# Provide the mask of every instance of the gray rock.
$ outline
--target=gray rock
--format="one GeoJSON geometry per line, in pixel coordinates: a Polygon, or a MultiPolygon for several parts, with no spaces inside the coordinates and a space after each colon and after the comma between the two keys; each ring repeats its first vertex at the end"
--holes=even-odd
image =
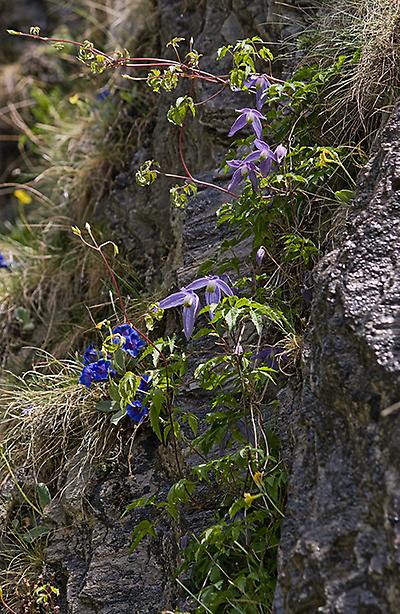
{"type": "Polygon", "coordinates": [[[292,447],[288,500],[280,550],[279,580],[274,610],[276,614],[316,612],[327,613],[395,614],[400,611],[400,499],[398,491],[400,480],[399,439],[400,433],[400,413],[395,409],[385,414],[384,410],[400,400],[400,283],[398,257],[400,244],[400,106],[377,139],[372,158],[359,178],[358,195],[350,213],[345,231],[336,241],[336,249],[324,258],[315,272],[311,325],[307,340],[302,384],[285,392],[282,402],[281,428],[292,447]]]}

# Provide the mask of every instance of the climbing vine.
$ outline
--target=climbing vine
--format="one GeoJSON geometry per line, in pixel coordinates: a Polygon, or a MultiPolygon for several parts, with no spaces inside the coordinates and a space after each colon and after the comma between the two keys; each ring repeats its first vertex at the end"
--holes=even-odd
{"type": "MultiPolygon", "coordinates": [[[[180,160],[185,173],[161,168],[157,160],[146,160],[136,171],[136,182],[145,189],[162,175],[178,182],[170,187],[171,206],[182,208],[203,188],[215,189],[227,198],[217,213],[216,223],[229,225],[235,233],[220,246],[218,258],[204,262],[197,278],[149,307],[140,326],[132,318],[110,259],[120,256],[115,241],[99,242],[90,225],[72,227],[73,234],[101,260],[114,289],[118,323],[109,318],[95,324],[99,342],[89,344],[73,377],[80,388],[101,390],[95,411],[110,416],[110,430],[134,424],[137,430],[149,424],[160,443],[174,452],[176,479],[165,500],[156,495],[135,500],[123,511],[124,516],[137,509],[146,509],[146,516],[132,531],[132,550],[146,537],[157,537],[157,518],[166,513],[174,523],[189,510],[213,507],[214,519],[197,534],[187,533],[180,539],[184,549],[177,582],[190,596],[199,612],[234,612],[252,614],[270,611],[275,587],[277,550],[285,502],[286,471],[275,427],[277,409],[276,390],[298,367],[312,290],[311,268],[329,240],[329,231],[342,206],[352,200],[357,168],[363,158],[360,149],[349,145],[336,147],[323,139],[316,108],[328,85],[357,57],[341,57],[330,67],[306,66],[285,82],[273,75],[273,53],[258,36],[219,48],[216,60],[222,62],[227,74],[212,73],[201,68],[201,55],[192,42],[177,37],[167,44],[177,59],[132,57],[126,49],[106,53],[96,48],[92,42],[43,37],[35,26],[27,33],[8,31],[12,35],[33,38],[60,48],[66,45],[78,48],[77,59],[95,75],[122,67],[130,70],[125,79],[140,81],[158,95],[200,80],[217,89],[206,99],[197,101],[191,88],[177,98],[166,113],[166,120],[177,127],[180,160]],[[221,168],[227,178],[223,185],[194,177],[185,160],[184,135],[189,121],[196,121],[199,107],[229,88],[242,101],[247,94],[250,105],[240,108],[227,136],[233,140],[221,168]],[[206,393],[209,410],[204,419],[187,410],[181,391],[190,374],[206,393]],[[171,309],[181,309],[183,326],[167,337],[163,332],[164,321],[171,309]],[[232,247],[249,238],[252,244],[245,265],[230,256],[232,247]],[[208,360],[196,360],[197,348],[207,348],[208,360]],[[181,450],[189,449],[197,462],[186,463],[181,450]]],[[[13,261],[0,254],[0,267],[12,272],[13,261]]]]}

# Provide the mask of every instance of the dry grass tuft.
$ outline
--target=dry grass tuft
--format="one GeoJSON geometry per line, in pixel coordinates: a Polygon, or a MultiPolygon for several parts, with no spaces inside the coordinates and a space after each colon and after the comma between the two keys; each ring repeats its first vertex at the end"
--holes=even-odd
{"type": "Polygon", "coordinates": [[[400,0],[328,0],[321,5],[320,17],[311,24],[308,32],[312,41],[311,47],[306,56],[306,62],[318,62],[323,65],[333,61],[343,54],[349,58],[354,57],[354,61],[346,61],[344,76],[330,88],[326,101],[326,112],[330,117],[325,126],[337,133],[356,138],[363,133],[368,136],[375,132],[392,108],[400,92],[400,0]]]}
{"type": "MultiPolygon", "coordinates": [[[[60,361],[48,356],[42,364],[20,377],[10,374],[9,379],[0,383],[0,434],[4,452],[11,466],[22,468],[34,483],[45,483],[56,490],[58,481],[63,478],[63,471],[73,458],[79,458],[79,465],[86,468],[95,466],[99,458],[103,459],[115,440],[107,415],[99,412],[96,408],[97,402],[104,397],[104,390],[100,385],[89,389],[77,383],[82,366],[78,361],[60,361]]],[[[7,474],[7,467],[2,468],[7,474]]]]}

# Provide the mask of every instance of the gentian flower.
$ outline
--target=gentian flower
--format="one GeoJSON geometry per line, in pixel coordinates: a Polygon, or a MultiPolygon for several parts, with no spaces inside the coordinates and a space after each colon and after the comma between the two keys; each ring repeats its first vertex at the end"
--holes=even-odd
{"type": "Polygon", "coordinates": [[[9,269],[10,267],[11,262],[5,258],[3,254],[0,251],[0,268],[9,269]]]}
{"type": "MultiPolygon", "coordinates": [[[[220,302],[222,293],[228,296],[233,296],[233,292],[229,285],[222,279],[218,276],[207,276],[198,279],[186,286],[186,290],[190,291],[205,288],[206,305],[218,304],[220,302]]],[[[214,315],[211,310],[210,313],[211,319],[214,315]]]]}
{"type": "Polygon", "coordinates": [[[118,326],[113,329],[113,333],[116,337],[113,340],[113,344],[120,345],[122,350],[127,353],[134,358],[136,358],[141,350],[146,345],[144,341],[138,333],[128,324],[123,324],[118,326]],[[116,335],[120,335],[120,339],[116,335]]]}
{"type": "Polygon", "coordinates": [[[248,108],[245,108],[237,110],[240,114],[232,126],[228,135],[229,136],[233,136],[237,132],[247,125],[251,124],[254,131],[258,138],[261,139],[262,135],[262,125],[260,120],[265,118],[260,111],[254,109],[248,108]]]}
{"type": "Polygon", "coordinates": [[[88,389],[93,381],[103,381],[107,380],[109,376],[112,377],[116,375],[116,373],[111,367],[111,361],[102,359],[84,366],[78,383],[85,385],[88,389]]]}
{"type": "Polygon", "coordinates": [[[98,350],[94,349],[94,348],[93,344],[90,344],[85,351],[83,355],[83,365],[87,365],[96,361],[99,359],[99,354],[98,350]]]}
{"type": "Polygon", "coordinates": [[[271,84],[270,83],[266,75],[260,75],[255,74],[250,77],[244,84],[248,89],[256,89],[256,108],[260,111],[264,103],[264,99],[267,91],[271,84]]]}
{"type": "Polygon", "coordinates": [[[179,292],[175,293],[159,302],[160,309],[166,309],[183,305],[183,314],[184,332],[186,339],[190,338],[193,331],[195,319],[199,310],[199,297],[193,292],[184,288],[179,292]]]}
{"type": "Polygon", "coordinates": [[[126,413],[130,419],[135,422],[139,423],[147,416],[149,412],[148,407],[142,405],[141,401],[136,400],[126,406],[126,413]]]}
{"type": "Polygon", "coordinates": [[[250,153],[245,159],[246,162],[253,162],[258,161],[260,170],[263,176],[267,177],[271,169],[273,160],[275,163],[277,160],[276,155],[267,143],[259,139],[255,139],[254,143],[257,149],[257,151],[250,153]]]}
{"type": "Polygon", "coordinates": [[[249,178],[255,192],[258,188],[258,184],[256,172],[259,170],[256,165],[252,162],[247,160],[233,160],[227,161],[228,166],[232,168],[236,169],[228,186],[228,190],[234,190],[241,182],[247,178],[249,178]]]}
{"type": "Polygon", "coordinates": [[[96,95],[96,100],[100,101],[98,102],[103,102],[110,94],[111,93],[109,89],[107,88],[102,88],[96,95]]]}
{"type": "Polygon", "coordinates": [[[137,391],[140,400],[144,400],[142,399],[145,398],[146,393],[148,392],[151,384],[151,377],[145,374],[141,378],[137,391]]]}

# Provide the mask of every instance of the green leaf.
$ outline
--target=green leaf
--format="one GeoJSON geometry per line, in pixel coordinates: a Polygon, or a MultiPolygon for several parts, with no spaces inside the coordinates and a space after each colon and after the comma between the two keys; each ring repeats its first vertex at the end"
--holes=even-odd
{"type": "Polygon", "coordinates": [[[111,417],[111,421],[110,419],[111,424],[116,425],[125,417],[126,413],[126,409],[124,408],[125,409],[121,409],[111,417]]]}
{"type": "Polygon", "coordinates": [[[157,535],[155,528],[152,522],[148,520],[143,520],[138,524],[132,532],[131,535],[132,542],[130,548],[131,554],[135,550],[138,545],[147,535],[151,535],[152,537],[156,537],[157,535]]]}
{"type": "Polygon", "coordinates": [[[194,414],[190,413],[189,415],[188,413],[188,423],[194,435],[198,434],[197,433],[198,427],[198,420],[196,416],[194,414]]]}
{"type": "Polygon", "coordinates": [[[113,400],[101,400],[103,401],[99,401],[96,405],[96,409],[101,412],[106,413],[111,413],[116,411],[117,407],[117,401],[113,400]]]}
{"type": "Polygon", "coordinates": [[[27,543],[32,543],[38,539],[39,539],[44,536],[49,534],[52,530],[50,528],[44,525],[40,525],[40,526],[35,527],[25,533],[22,537],[23,541],[27,543]]]}
{"type": "Polygon", "coordinates": [[[355,192],[351,190],[344,189],[335,192],[335,197],[338,201],[343,203],[347,203],[351,202],[354,198],[355,196],[355,192]]]}
{"type": "Polygon", "coordinates": [[[154,495],[150,497],[142,497],[135,500],[128,505],[121,516],[122,519],[127,513],[139,507],[142,507],[154,505],[156,500],[156,495],[154,495]]]}
{"type": "Polygon", "coordinates": [[[39,505],[42,510],[51,502],[51,495],[49,490],[45,483],[38,483],[36,487],[38,501],[39,505]]]}
{"type": "Polygon", "coordinates": [[[192,98],[188,96],[183,96],[185,97],[180,97],[176,100],[175,105],[171,106],[167,113],[167,119],[172,123],[178,126],[182,127],[188,111],[190,110],[194,118],[196,113],[194,102],[192,98]]]}
{"type": "Polygon", "coordinates": [[[151,396],[151,404],[149,413],[151,426],[158,439],[163,443],[163,438],[161,432],[160,416],[163,406],[165,402],[165,395],[163,391],[159,389],[155,389],[151,396]]]}

